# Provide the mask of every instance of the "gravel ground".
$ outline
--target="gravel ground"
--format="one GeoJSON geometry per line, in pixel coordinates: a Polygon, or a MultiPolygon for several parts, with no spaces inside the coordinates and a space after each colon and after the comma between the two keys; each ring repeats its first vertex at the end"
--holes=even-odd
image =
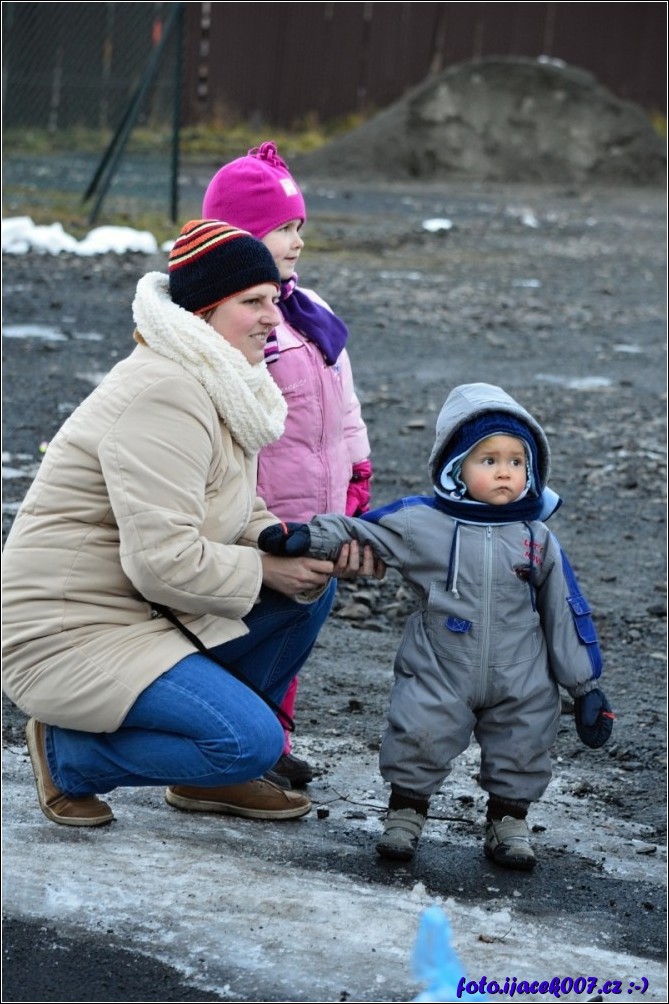
{"type": "MultiPolygon", "coordinates": [[[[652,188],[579,190],[557,186],[534,186],[329,183],[312,177],[304,185],[310,215],[300,272],[302,285],[315,287],[351,327],[350,354],[373,449],[375,505],[429,489],[426,468],[437,412],[452,385],[477,380],[500,384],[535,414],[547,429],[553,452],[552,486],[565,500],[552,522],[593,607],[606,659],[604,685],[617,715],[612,741],[600,751],[588,750],[577,742],[567,700],[555,751],[555,779],[530,819],[536,825],[539,863],[522,898],[514,902],[510,876],[495,874],[501,898],[527,917],[587,916],[594,930],[606,930],[611,949],[655,961],[665,958],[664,889],[666,723],[665,487],[666,353],[665,192],[652,188]],[[429,219],[443,221],[434,233],[422,226],[429,219]]],[[[318,841],[304,848],[305,867],[404,889],[417,882],[468,903],[484,902],[483,859],[462,850],[479,837],[485,796],[474,780],[475,762],[436,798],[424,845],[410,867],[380,868],[373,854],[373,834],[385,797],[375,761],[391,682],[392,657],[413,601],[394,572],[381,581],[341,585],[337,606],[303,675],[298,707],[296,750],[319,764],[318,795],[361,773],[378,796],[356,808],[341,800],[341,855],[318,841]]],[[[132,349],[130,305],[137,280],[145,271],[166,269],[163,253],[155,256],[3,256],[4,302],[3,531],[7,530],[40,460],[39,449],[104,372],[132,349]]],[[[128,996],[58,997],[22,967],[31,931],[17,914],[6,925],[5,1000],[229,999],[223,996],[147,996],[138,973],[128,996]]],[[[24,716],[5,700],[3,738],[6,748],[22,746],[24,716]]],[[[183,205],[197,216],[196,196],[211,172],[192,167],[183,205]]]]}

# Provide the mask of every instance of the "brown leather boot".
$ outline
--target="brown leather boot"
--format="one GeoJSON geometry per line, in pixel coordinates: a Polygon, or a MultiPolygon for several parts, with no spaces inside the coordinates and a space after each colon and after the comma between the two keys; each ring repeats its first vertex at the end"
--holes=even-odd
{"type": "Polygon", "coordinates": [[[254,819],[277,820],[297,818],[309,812],[311,808],[311,801],[303,794],[290,790],[284,789],[273,783],[264,779],[258,779],[235,785],[208,788],[182,785],[172,786],[167,789],[165,796],[167,803],[182,810],[218,813],[254,819]]]}
{"type": "Polygon", "coordinates": [[[31,718],[26,725],[26,740],[36,783],[39,802],[42,810],[49,819],[57,823],[72,826],[100,826],[111,822],[114,818],[112,811],[108,804],[93,795],[74,797],[62,793],[55,785],[51,776],[47,761],[45,743],[45,724],[31,718]]]}

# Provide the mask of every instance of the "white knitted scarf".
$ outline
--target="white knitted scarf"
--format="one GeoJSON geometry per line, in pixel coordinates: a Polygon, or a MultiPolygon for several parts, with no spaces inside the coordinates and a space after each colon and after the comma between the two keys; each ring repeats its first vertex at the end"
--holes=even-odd
{"type": "Polygon", "coordinates": [[[228,342],[201,318],[175,304],[170,298],[168,275],[152,271],[139,280],[133,304],[133,316],[139,332],[148,346],[157,353],[178,363],[205,388],[222,420],[228,427],[233,438],[249,457],[257,454],[262,447],[278,439],[283,432],[287,410],[285,400],[263,362],[252,366],[242,353],[228,342]]]}

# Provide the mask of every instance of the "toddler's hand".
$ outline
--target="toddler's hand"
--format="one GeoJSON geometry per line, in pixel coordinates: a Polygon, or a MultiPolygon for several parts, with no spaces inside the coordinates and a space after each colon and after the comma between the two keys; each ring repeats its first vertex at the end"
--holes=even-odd
{"type": "Polygon", "coordinates": [[[281,522],[273,525],[261,531],[258,540],[258,545],[260,549],[272,555],[279,556],[297,557],[305,554],[309,551],[311,540],[310,530],[307,524],[289,522],[285,523],[281,522]]]}
{"type": "Polygon", "coordinates": [[[583,696],[576,698],[574,709],[577,734],[583,743],[587,746],[595,749],[604,745],[610,737],[615,716],[604,692],[599,689],[594,689],[583,696]]]}

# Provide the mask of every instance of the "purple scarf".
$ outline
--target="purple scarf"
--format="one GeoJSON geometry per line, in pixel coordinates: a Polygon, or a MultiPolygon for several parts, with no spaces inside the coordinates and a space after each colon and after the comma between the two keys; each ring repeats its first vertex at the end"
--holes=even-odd
{"type": "Polygon", "coordinates": [[[331,311],[315,302],[297,287],[297,275],[293,275],[290,279],[281,284],[281,299],[278,306],[287,322],[304,336],[315,343],[322,353],[328,366],[334,365],[345,346],[349,333],[345,323],[331,311]]]}

